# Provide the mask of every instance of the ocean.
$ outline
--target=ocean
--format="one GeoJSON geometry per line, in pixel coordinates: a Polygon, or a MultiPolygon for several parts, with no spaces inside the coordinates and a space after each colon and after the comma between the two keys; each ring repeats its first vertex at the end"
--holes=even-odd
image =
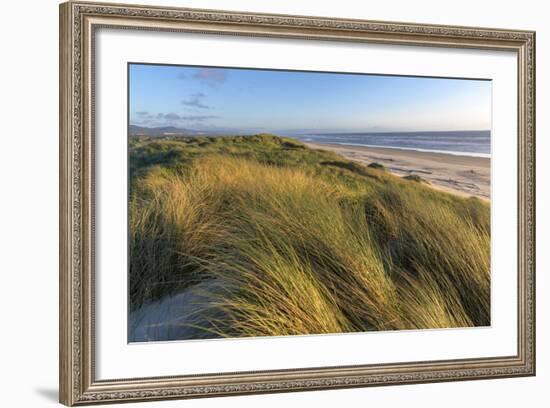
{"type": "Polygon", "coordinates": [[[293,137],[304,142],[319,143],[326,143],[343,145],[358,146],[379,147],[442,153],[481,157],[490,157],[491,149],[491,131],[441,131],[419,132],[395,132],[373,133],[330,133],[301,135],[293,137]]]}

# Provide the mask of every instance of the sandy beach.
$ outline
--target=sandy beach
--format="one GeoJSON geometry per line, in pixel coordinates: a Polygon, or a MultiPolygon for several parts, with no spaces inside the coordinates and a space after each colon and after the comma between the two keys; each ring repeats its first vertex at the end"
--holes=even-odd
{"type": "Polygon", "coordinates": [[[393,174],[400,176],[417,175],[428,181],[432,187],[463,196],[474,196],[486,200],[490,200],[490,158],[463,156],[448,154],[374,147],[347,146],[332,144],[322,144],[306,143],[311,148],[333,151],[349,159],[366,165],[375,162],[385,165],[393,174]]]}

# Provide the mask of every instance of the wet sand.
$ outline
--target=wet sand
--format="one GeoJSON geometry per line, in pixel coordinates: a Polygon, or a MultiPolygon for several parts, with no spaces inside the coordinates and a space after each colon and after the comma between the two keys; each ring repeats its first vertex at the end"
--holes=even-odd
{"type": "Polygon", "coordinates": [[[385,165],[394,174],[398,176],[417,175],[428,181],[432,187],[445,191],[463,196],[473,196],[484,199],[490,200],[490,159],[481,157],[461,156],[450,154],[425,152],[376,147],[348,146],[333,144],[305,143],[311,148],[326,150],[335,152],[346,158],[366,165],[375,162],[385,165]]]}

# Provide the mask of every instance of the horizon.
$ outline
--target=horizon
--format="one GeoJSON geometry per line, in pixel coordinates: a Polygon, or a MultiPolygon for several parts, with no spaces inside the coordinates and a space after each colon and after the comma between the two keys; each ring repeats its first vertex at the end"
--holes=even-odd
{"type": "MultiPolygon", "coordinates": [[[[411,133],[409,134],[422,133],[456,133],[491,132],[491,129],[470,129],[466,130],[425,130],[403,131],[359,131],[343,132],[337,131],[320,133],[318,132],[291,133],[283,134],[278,134],[281,136],[291,135],[298,136],[305,136],[313,134],[324,135],[350,134],[348,135],[357,134],[404,134],[411,133]]],[[[151,130],[155,130],[168,128],[186,131],[198,131],[195,129],[187,128],[169,125],[163,126],[145,126],[131,123],[128,125],[151,130]]],[[[244,133],[241,131],[237,134],[243,136],[250,135],[254,135],[259,133],[244,133]]],[[[261,133],[277,135],[271,132],[259,132],[261,133]]],[[[212,135],[219,135],[212,131],[212,135]]],[[[207,133],[208,131],[199,130],[202,132],[207,133]]]]}
{"type": "Polygon", "coordinates": [[[491,131],[491,80],[463,79],[344,73],[336,73],[257,69],[139,64],[131,63],[128,68],[129,125],[151,128],[172,127],[207,133],[233,133],[240,134],[271,133],[288,135],[334,133],[393,133],[491,131]]]}

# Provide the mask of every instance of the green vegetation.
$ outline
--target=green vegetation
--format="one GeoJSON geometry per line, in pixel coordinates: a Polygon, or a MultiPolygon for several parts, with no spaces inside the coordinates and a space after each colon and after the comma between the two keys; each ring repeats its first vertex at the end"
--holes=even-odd
{"type": "Polygon", "coordinates": [[[369,168],[372,168],[382,170],[386,170],[385,166],[377,162],[373,162],[368,165],[369,168]]]}
{"type": "Polygon", "coordinates": [[[264,336],[382,330],[477,326],[490,324],[490,226],[489,205],[476,198],[465,199],[399,178],[383,170],[359,165],[330,152],[310,149],[295,140],[268,135],[246,137],[132,138],[130,142],[131,191],[129,220],[130,242],[130,308],[136,309],[148,302],[193,286],[200,282],[213,282],[219,289],[206,294],[207,302],[200,306],[211,316],[199,337],[264,336]]]}
{"type": "Polygon", "coordinates": [[[401,177],[404,178],[402,179],[413,181],[419,183],[425,183],[429,184],[429,182],[420,176],[415,174],[411,174],[409,175],[401,177]]]}

